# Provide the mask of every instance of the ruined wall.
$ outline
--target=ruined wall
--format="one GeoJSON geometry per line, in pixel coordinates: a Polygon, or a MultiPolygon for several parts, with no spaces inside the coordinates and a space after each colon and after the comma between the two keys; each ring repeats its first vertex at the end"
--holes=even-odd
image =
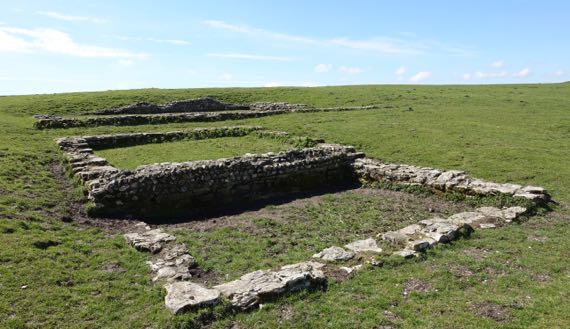
{"type": "Polygon", "coordinates": [[[318,140],[290,135],[284,132],[262,130],[260,127],[222,127],[220,128],[205,128],[163,133],[143,133],[74,137],[62,138],[57,140],[58,145],[64,150],[73,173],[83,184],[89,199],[96,205],[93,209],[95,214],[133,214],[145,216],[159,214],[165,210],[173,211],[218,206],[244,200],[257,200],[332,184],[337,185],[354,178],[351,165],[355,159],[364,155],[350,147],[325,144],[317,144],[318,140]],[[96,156],[93,149],[133,145],[156,142],[164,142],[188,138],[197,139],[232,136],[243,136],[253,134],[266,138],[274,138],[289,142],[300,142],[305,146],[309,145],[314,146],[285,152],[256,155],[206,161],[195,161],[179,163],[169,163],[141,166],[132,171],[120,170],[110,165],[106,159],[96,156]]]}
{"type": "Polygon", "coordinates": [[[427,167],[420,167],[402,164],[388,164],[376,159],[365,158],[355,161],[354,166],[356,172],[362,182],[393,182],[406,185],[420,185],[435,190],[446,192],[455,192],[470,195],[479,195],[484,196],[503,195],[522,198],[537,202],[549,201],[550,197],[546,190],[541,187],[527,186],[523,186],[516,184],[488,182],[483,180],[470,177],[464,171],[452,170],[445,171],[427,167]]]}
{"type": "Polygon", "coordinates": [[[177,101],[176,101],[161,105],[143,102],[117,108],[112,108],[95,111],[87,114],[102,115],[135,114],[149,114],[172,113],[203,112],[223,111],[232,110],[248,110],[249,106],[246,104],[231,104],[222,102],[210,97],[177,101]]]}
{"type": "Polygon", "coordinates": [[[321,187],[332,184],[339,184],[352,177],[351,165],[355,158],[361,155],[352,148],[335,145],[320,145],[313,148],[298,149],[285,152],[246,156],[227,159],[141,166],[133,171],[119,171],[104,175],[97,184],[90,184],[89,198],[96,203],[98,213],[126,213],[144,215],[151,213],[161,213],[168,210],[201,208],[233,203],[246,200],[256,200],[278,196],[287,193],[321,187]]]}

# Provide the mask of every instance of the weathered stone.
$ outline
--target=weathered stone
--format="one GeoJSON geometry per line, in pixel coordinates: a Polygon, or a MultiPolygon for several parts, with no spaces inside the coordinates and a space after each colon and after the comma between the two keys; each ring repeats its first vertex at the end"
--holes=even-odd
{"type": "Polygon", "coordinates": [[[322,251],[318,253],[313,255],[313,258],[320,258],[326,261],[345,261],[350,259],[354,257],[355,256],[355,252],[349,252],[339,247],[333,246],[328,248],[327,248],[322,251]]]}
{"type": "Polygon", "coordinates": [[[305,262],[281,267],[279,271],[261,270],[243,275],[240,279],[213,287],[220,291],[236,307],[246,309],[256,305],[268,297],[290,291],[307,288],[314,285],[322,284],[326,279],[324,274],[321,270],[324,264],[313,262],[305,262]]]}
{"type": "Polygon", "coordinates": [[[524,198],[535,201],[548,201],[550,197],[543,188],[530,186],[522,187],[519,185],[506,183],[500,184],[471,178],[461,171],[441,171],[431,168],[410,166],[408,165],[386,164],[378,160],[368,158],[356,159],[353,166],[357,174],[361,180],[367,182],[372,181],[391,181],[406,185],[421,185],[432,189],[476,195],[495,195],[500,194],[524,198]]]}
{"type": "Polygon", "coordinates": [[[395,232],[409,237],[414,235],[420,232],[422,228],[423,227],[418,224],[414,224],[407,226],[395,232]]]}
{"type": "Polygon", "coordinates": [[[454,224],[459,226],[466,225],[471,227],[475,227],[476,226],[481,222],[485,221],[488,217],[478,212],[463,212],[461,213],[455,214],[448,218],[449,221],[454,224]]]}
{"type": "Polygon", "coordinates": [[[361,264],[356,265],[351,267],[340,267],[340,269],[344,271],[348,274],[350,274],[354,272],[354,271],[358,271],[362,269],[363,267],[363,265],[361,264]]]}
{"type": "Polygon", "coordinates": [[[164,286],[167,292],[165,299],[165,306],[174,314],[179,314],[186,310],[199,307],[218,303],[220,299],[220,291],[213,289],[208,289],[198,284],[187,281],[179,281],[177,282],[168,283],[164,286]]]}
{"type": "Polygon", "coordinates": [[[412,250],[418,252],[423,252],[429,248],[436,243],[435,240],[429,239],[424,239],[420,240],[410,241],[406,249],[412,250]]]}
{"type": "Polygon", "coordinates": [[[434,240],[439,243],[446,243],[451,241],[457,238],[459,234],[458,232],[460,228],[459,226],[445,220],[434,221],[427,222],[430,223],[424,227],[421,231],[422,234],[434,240]]]}
{"type": "Polygon", "coordinates": [[[408,240],[408,236],[397,231],[390,231],[383,234],[381,234],[382,239],[388,241],[393,244],[397,244],[402,243],[408,240]]]}
{"type": "Polygon", "coordinates": [[[144,251],[148,251],[152,253],[156,253],[160,251],[166,243],[170,241],[174,241],[176,238],[169,234],[163,232],[159,229],[155,229],[141,233],[128,233],[124,235],[124,236],[128,243],[135,247],[138,250],[144,251]]]}
{"type": "Polygon", "coordinates": [[[523,207],[517,206],[513,207],[511,207],[503,210],[503,218],[508,222],[513,220],[526,213],[527,209],[523,207]]]}
{"type": "Polygon", "coordinates": [[[410,258],[416,256],[417,254],[414,250],[404,249],[392,253],[394,254],[392,255],[399,256],[405,258],[410,258]]]}
{"type": "Polygon", "coordinates": [[[378,247],[376,240],[372,238],[367,239],[363,240],[358,240],[348,244],[344,247],[354,252],[368,252],[381,253],[382,249],[378,247]]]}
{"type": "Polygon", "coordinates": [[[498,219],[503,219],[504,215],[503,216],[503,212],[501,209],[494,207],[481,207],[477,209],[477,213],[478,212],[488,217],[498,219]]]}

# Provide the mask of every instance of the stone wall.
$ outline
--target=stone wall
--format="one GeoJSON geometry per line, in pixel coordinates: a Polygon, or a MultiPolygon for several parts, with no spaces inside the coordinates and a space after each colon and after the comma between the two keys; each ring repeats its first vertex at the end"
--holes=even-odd
{"type": "Polygon", "coordinates": [[[232,104],[219,101],[211,97],[204,97],[202,98],[176,101],[161,105],[143,102],[123,107],[106,109],[85,113],[96,115],[113,115],[136,114],[154,114],[177,113],[206,112],[247,110],[262,111],[273,111],[292,110],[302,108],[309,108],[304,104],[293,104],[282,102],[261,102],[249,104],[232,104]]]}
{"type": "Polygon", "coordinates": [[[254,126],[239,126],[235,127],[204,128],[161,133],[140,133],[60,138],[57,143],[65,152],[73,173],[84,185],[88,198],[94,203],[93,214],[132,214],[141,216],[160,215],[164,209],[174,212],[227,205],[241,201],[250,201],[274,197],[293,192],[356,181],[357,177],[362,183],[391,182],[403,185],[418,185],[437,191],[459,193],[468,195],[491,196],[501,195],[530,200],[537,203],[549,201],[550,197],[544,188],[488,182],[470,177],[461,171],[449,171],[399,164],[387,164],[379,160],[367,158],[350,146],[324,144],[319,140],[291,135],[285,132],[270,131],[254,126]],[[253,134],[263,138],[275,138],[299,147],[286,152],[242,156],[226,159],[145,165],[131,171],[114,168],[105,159],[95,155],[93,149],[128,146],[150,143],[158,143],[184,139],[199,139],[234,136],[238,137],[253,134]]]}
{"type": "Polygon", "coordinates": [[[82,118],[78,117],[62,117],[54,115],[35,115],[34,127],[38,129],[71,128],[77,127],[112,126],[124,126],[189,122],[204,122],[246,119],[290,113],[303,113],[322,112],[368,110],[379,108],[375,106],[368,106],[325,108],[312,108],[302,104],[276,103],[257,103],[242,105],[237,105],[221,103],[227,109],[219,110],[214,110],[215,106],[210,103],[211,107],[204,106],[196,108],[189,107],[186,102],[197,102],[205,99],[176,102],[162,106],[145,103],[140,103],[124,108],[103,110],[96,114],[112,114],[114,115],[82,118]],[[160,110],[153,111],[156,107],[160,110]],[[239,111],[227,111],[231,109],[239,111]]]}
{"type": "Polygon", "coordinates": [[[362,182],[394,182],[399,184],[424,186],[433,190],[445,192],[454,192],[469,195],[478,195],[482,196],[503,195],[522,198],[537,202],[544,202],[549,201],[550,197],[544,188],[532,186],[523,186],[516,184],[503,183],[503,184],[485,181],[468,176],[464,171],[452,170],[447,171],[426,167],[420,167],[402,164],[393,164],[385,163],[379,160],[366,158],[355,160],[354,167],[356,172],[362,182]]]}
{"type": "MultiPolygon", "coordinates": [[[[175,213],[181,210],[201,209],[246,200],[256,200],[279,196],[287,193],[325,186],[331,184],[336,185],[353,178],[352,166],[353,160],[364,155],[350,147],[326,144],[319,144],[313,147],[292,150],[285,152],[254,155],[207,161],[195,161],[179,163],[166,163],[141,166],[132,171],[118,169],[111,166],[105,159],[95,155],[93,149],[141,144],[145,143],[176,140],[184,138],[204,138],[234,136],[244,136],[248,134],[257,134],[262,137],[295,140],[300,139],[283,132],[264,131],[259,127],[225,127],[221,128],[205,128],[179,132],[70,137],[57,140],[58,145],[65,151],[74,175],[83,183],[88,197],[94,204],[91,213],[101,215],[106,214],[150,216],[159,216],[167,209],[175,213]]],[[[300,137],[302,141],[317,144],[315,140],[300,137]]]]}
{"type": "Polygon", "coordinates": [[[251,108],[246,104],[231,104],[222,102],[210,97],[177,101],[161,105],[143,102],[117,108],[112,108],[104,109],[88,113],[86,114],[103,115],[136,114],[149,114],[172,113],[203,112],[223,111],[232,110],[248,110],[251,108]]]}

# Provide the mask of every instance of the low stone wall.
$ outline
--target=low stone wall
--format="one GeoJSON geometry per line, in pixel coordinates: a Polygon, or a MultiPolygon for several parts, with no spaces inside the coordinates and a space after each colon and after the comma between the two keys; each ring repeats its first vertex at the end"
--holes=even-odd
{"type": "Polygon", "coordinates": [[[252,104],[252,109],[244,111],[208,112],[184,113],[142,114],[117,115],[86,118],[63,117],[52,115],[35,115],[36,121],[33,126],[38,129],[49,129],[102,126],[108,125],[115,126],[125,126],[190,122],[209,122],[216,121],[237,120],[261,117],[291,113],[336,112],[345,111],[368,110],[377,108],[376,106],[325,108],[321,109],[315,108],[303,107],[298,104],[276,103],[261,103],[257,105],[252,104]]]}
{"type": "Polygon", "coordinates": [[[363,183],[390,182],[402,185],[418,185],[437,191],[459,193],[468,195],[491,196],[502,195],[529,200],[539,203],[549,201],[550,197],[544,188],[511,184],[500,184],[472,178],[461,171],[445,171],[432,168],[383,163],[379,160],[365,158],[363,154],[348,146],[324,144],[319,140],[291,135],[285,132],[270,131],[254,126],[238,126],[234,127],[205,128],[159,133],[140,133],[60,138],[56,142],[65,153],[74,174],[83,184],[89,199],[95,204],[92,214],[101,215],[111,214],[148,216],[172,215],[162,210],[177,212],[181,210],[209,208],[231,203],[277,197],[284,194],[330,185],[340,185],[347,182],[356,182],[356,177],[363,183]],[[174,141],[184,139],[199,139],[234,136],[238,137],[253,134],[263,138],[274,138],[298,147],[286,152],[249,155],[227,159],[156,164],[141,166],[134,170],[120,170],[110,165],[106,159],[96,156],[93,149],[98,149],[174,141]]]}
{"type": "Polygon", "coordinates": [[[358,155],[352,148],[333,145],[320,145],[316,147],[277,153],[271,153],[208,161],[194,161],[190,162],[141,166],[133,171],[119,171],[103,175],[97,184],[90,184],[89,197],[96,205],[98,213],[124,213],[142,215],[167,213],[173,210],[198,209],[246,200],[256,200],[273,197],[283,194],[341,182],[351,177],[351,163],[358,155]]]}
{"type": "Polygon", "coordinates": [[[92,149],[177,140],[185,138],[208,138],[256,134],[262,137],[316,144],[315,140],[290,135],[284,132],[266,131],[258,127],[222,127],[163,133],[106,135],[98,136],[68,137],[57,140],[58,145],[64,150],[74,174],[84,185],[89,199],[94,203],[93,214],[114,214],[121,215],[132,214],[141,216],[162,215],[166,209],[170,212],[192,209],[199,209],[246,200],[255,200],[277,196],[287,193],[325,186],[329,184],[338,184],[353,177],[351,165],[356,158],[363,156],[351,147],[326,144],[319,144],[313,147],[292,150],[285,152],[254,155],[207,161],[195,161],[179,163],[166,163],[141,166],[132,171],[118,169],[109,165],[106,159],[96,156],[92,149]]]}
{"type": "Polygon", "coordinates": [[[378,182],[394,182],[399,184],[424,186],[433,190],[445,192],[455,192],[470,195],[480,195],[484,196],[495,195],[504,195],[517,198],[522,198],[537,202],[546,202],[550,200],[550,196],[544,188],[532,186],[524,186],[506,183],[504,184],[489,182],[483,180],[470,177],[464,171],[452,170],[445,171],[427,167],[420,167],[402,164],[388,164],[376,159],[365,158],[355,161],[354,168],[361,181],[365,183],[378,182]]]}
{"type": "Polygon", "coordinates": [[[289,111],[238,111],[236,112],[211,112],[189,113],[148,114],[134,115],[127,115],[109,116],[89,118],[67,118],[56,116],[36,116],[37,120],[34,125],[37,129],[69,128],[80,127],[89,127],[110,125],[113,126],[127,126],[138,125],[175,123],[190,122],[206,122],[247,119],[287,113],[289,111]]]}
{"type": "Polygon", "coordinates": [[[197,112],[208,112],[234,110],[248,110],[251,108],[246,104],[231,104],[222,102],[210,97],[206,97],[202,98],[176,101],[161,105],[143,102],[117,108],[109,108],[87,113],[87,114],[100,115],[140,114],[180,113],[197,112]]]}
{"type": "Polygon", "coordinates": [[[161,105],[143,102],[123,107],[105,109],[92,112],[88,112],[85,114],[100,115],[114,115],[137,114],[154,114],[177,113],[205,112],[228,111],[244,110],[263,111],[272,111],[291,110],[309,107],[304,104],[293,104],[282,102],[260,102],[249,104],[232,104],[219,101],[211,97],[204,97],[202,98],[176,101],[161,105]]]}

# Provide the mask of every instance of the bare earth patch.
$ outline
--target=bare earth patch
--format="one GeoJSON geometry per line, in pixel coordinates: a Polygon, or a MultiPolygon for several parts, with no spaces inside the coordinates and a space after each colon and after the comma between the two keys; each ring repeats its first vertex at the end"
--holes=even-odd
{"type": "Polygon", "coordinates": [[[497,322],[501,322],[509,320],[512,316],[511,312],[509,308],[495,303],[489,302],[481,303],[472,305],[472,309],[475,314],[479,316],[488,318],[493,320],[497,322]]]}
{"type": "Polygon", "coordinates": [[[430,292],[434,290],[431,285],[427,282],[420,279],[411,278],[413,279],[409,279],[404,285],[404,288],[403,295],[407,297],[408,296],[413,292],[424,293],[430,292]]]}

